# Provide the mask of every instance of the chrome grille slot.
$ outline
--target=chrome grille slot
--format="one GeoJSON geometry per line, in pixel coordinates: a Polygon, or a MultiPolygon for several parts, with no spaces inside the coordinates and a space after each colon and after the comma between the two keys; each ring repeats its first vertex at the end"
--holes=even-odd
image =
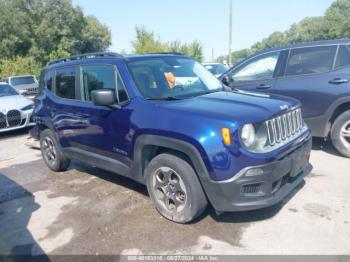
{"type": "Polygon", "coordinates": [[[7,127],[7,125],[6,116],[2,113],[0,113],[0,129],[3,129],[7,127]]]}
{"type": "Polygon", "coordinates": [[[21,124],[21,115],[20,111],[16,110],[12,110],[7,113],[7,120],[9,127],[13,127],[18,126],[21,124]]]}
{"type": "Polygon", "coordinates": [[[304,129],[304,124],[301,109],[296,109],[296,110],[270,120],[266,121],[266,125],[268,136],[268,146],[272,147],[283,142],[292,138],[300,134],[304,129]]]}

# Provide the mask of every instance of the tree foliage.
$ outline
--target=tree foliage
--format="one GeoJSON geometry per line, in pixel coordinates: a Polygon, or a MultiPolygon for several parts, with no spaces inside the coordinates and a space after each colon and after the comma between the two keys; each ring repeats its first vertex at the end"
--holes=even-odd
{"type": "MultiPolygon", "coordinates": [[[[238,51],[232,53],[233,62],[236,63],[253,53],[266,49],[273,48],[293,43],[297,43],[321,40],[345,38],[350,38],[350,0],[336,0],[327,10],[324,16],[318,17],[307,17],[299,22],[292,25],[289,29],[284,32],[275,32],[261,41],[254,44],[251,48],[238,51]]],[[[217,61],[229,60],[227,56],[220,56],[217,61]]]]}
{"type": "Polygon", "coordinates": [[[131,42],[133,47],[133,52],[137,54],[151,53],[160,52],[180,52],[192,57],[199,61],[201,61],[203,57],[203,49],[202,44],[198,41],[194,41],[188,44],[177,40],[169,42],[162,42],[159,37],[155,37],[154,32],[148,30],[143,26],[137,26],[135,32],[136,30],[136,40],[131,42]]]}
{"type": "Polygon", "coordinates": [[[15,65],[20,56],[26,61],[30,58],[40,66],[45,64],[51,59],[73,54],[106,50],[111,45],[111,34],[109,29],[92,16],[85,16],[80,7],[73,7],[71,0],[0,0],[0,59],[8,61],[14,60],[15,65]]]}

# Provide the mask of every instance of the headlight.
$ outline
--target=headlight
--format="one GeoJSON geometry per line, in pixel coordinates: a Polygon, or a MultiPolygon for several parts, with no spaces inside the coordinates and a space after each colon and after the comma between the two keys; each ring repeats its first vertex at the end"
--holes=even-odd
{"type": "Polygon", "coordinates": [[[21,109],[22,111],[26,111],[31,110],[34,108],[34,104],[31,104],[21,109]]]}
{"type": "Polygon", "coordinates": [[[248,148],[252,146],[254,144],[256,136],[255,135],[255,129],[253,125],[252,124],[248,124],[244,126],[243,127],[241,131],[241,138],[244,145],[248,148]]]}
{"type": "Polygon", "coordinates": [[[266,126],[263,124],[254,125],[250,124],[247,124],[242,127],[240,131],[240,138],[241,142],[246,149],[251,152],[258,153],[264,153],[266,149],[266,145],[268,137],[267,134],[266,126]]]}

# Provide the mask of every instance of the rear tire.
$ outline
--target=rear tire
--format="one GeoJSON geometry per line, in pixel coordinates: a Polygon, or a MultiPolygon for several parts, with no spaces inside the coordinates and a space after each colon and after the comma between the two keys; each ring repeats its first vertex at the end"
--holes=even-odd
{"type": "Polygon", "coordinates": [[[177,223],[188,223],[192,221],[203,213],[207,206],[207,200],[200,183],[194,170],[188,162],[177,156],[170,154],[160,154],[153,159],[147,167],[145,171],[146,175],[148,192],[155,205],[156,208],[161,215],[168,219],[177,223]]]}
{"type": "Polygon", "coordinates": [[[350,110],[348,110],[343,113],[337,117],[332,127],[331,132],[331,139],[334,146],[339,153],[344,156],[350,158],[350,110]]]}
{"type": "Polygon", "coordinates": [[[59,172],[66,171],[68,168],[70,164],[70,160],[64,156],[58,144],[52,131],[48,129],[47,129],[40,133],[40,146],[43,159],[46,164],[51,170],[55,172],[59,172]]]}

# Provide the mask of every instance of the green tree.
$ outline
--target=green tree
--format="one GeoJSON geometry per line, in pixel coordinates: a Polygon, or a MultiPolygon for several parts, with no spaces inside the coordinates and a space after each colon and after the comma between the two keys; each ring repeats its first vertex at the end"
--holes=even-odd
{"type": "Polygon", "coordinates": [[[39,76],[41,65],[32,57],[15,57],[15,58],[8,60],[10,59],[0,59],[0,76],[5,77],[5,76],[22,75],[32,75],[39,76]]]}
{"type": "Polygon", "coordinates": [[[327,10],[324,19],[324,24],[327,38],[346,38],[350,37],[350,15],[349,17],[350,9],[350,0],[336,0],[327,10]]]}
{"type": "Polygon", "coordinates": [[[26,56],[33,57],[42,65],[46,63],[56,52],[73,54],[106,50],[111,45],[111,34],[109,29],[92,16],[85,16],[80,7],[73,7],[71,0],[0,0],[0,58],[13,59],[18,56],[26,56]]]}
{"type": "Polygon", "coordinates": [[[177,40],[165,43],[160,40],[161,39],[155,37],[154,32],[148,30],[143,26],[137,26],[135,30],[136,32],[136,40],[131,42],[133,47],[133,52],[137,54],[149,53],[162,52],[180,52],[192,57],[200,61],[202,60],[203,56],[203,48],[201,43],[197,41],[193,41],[192,43],[187,44],[177,40]]]}

